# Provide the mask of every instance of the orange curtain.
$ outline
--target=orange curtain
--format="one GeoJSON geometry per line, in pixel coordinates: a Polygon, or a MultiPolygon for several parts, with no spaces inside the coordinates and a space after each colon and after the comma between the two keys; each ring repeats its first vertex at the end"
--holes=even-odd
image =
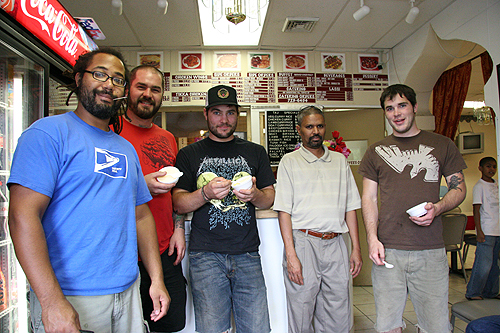
{"type": "MultiPolygon", "coordinates": [[[[480,55],[481,59],[482,71],[484,83],[485,85],[491,76],[493,69],[493,63],[491,58],[488,52],[486,51],[480,55]]],[[[493,109],[491,107],[491,113],[494,126],[495,126],[495,113],[493,109]]]]}
{"type": "Polygon", "coordinates": [[[457,130],[461,114],[468,90],[471,74],[471,62],[467,61],[443,73],[433,88],[433,114],[435,117],[435,132],[448,137],[453,140],[457,130]]]}

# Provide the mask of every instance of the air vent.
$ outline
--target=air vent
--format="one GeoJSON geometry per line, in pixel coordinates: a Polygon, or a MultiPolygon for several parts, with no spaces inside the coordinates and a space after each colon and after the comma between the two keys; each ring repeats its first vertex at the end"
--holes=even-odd
{"type": "Polygon", "coordinates": [[[296,17],[287,17],[284,24],[282,31],[283,32],[311,32],[315,25],[319,19],[319,18],[296,17]]]}

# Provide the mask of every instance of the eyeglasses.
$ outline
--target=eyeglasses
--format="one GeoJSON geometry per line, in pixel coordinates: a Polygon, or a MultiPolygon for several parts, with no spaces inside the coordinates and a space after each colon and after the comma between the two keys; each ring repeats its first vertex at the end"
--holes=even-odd
{"type": "Polygon", "coordinates": [[[87,71],[85,70],[84,72],[92,74],[93,78],[98,81],[105,82],[109,79],[111,79],[111,81],[114,86],[121,87],[125,87],[126,85],[126,81],[124,78],[120,77],[112,77],[105,73],[100,71],[87,71]]]}

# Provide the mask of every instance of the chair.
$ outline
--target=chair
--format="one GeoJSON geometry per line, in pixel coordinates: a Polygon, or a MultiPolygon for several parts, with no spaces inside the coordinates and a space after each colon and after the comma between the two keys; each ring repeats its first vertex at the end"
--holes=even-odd
{"type": "Polygon", "coordinates": [[[467,257],[469,248],[472,244],[472,246],[477,246],[477,241],[476,234],[474,233],[465,233],[464,236],[464,241],[463,258],[464,264],[465,264],[467,257]]]}
{"type": "Polygon", "coordinates": [[[467,284],[467,277],[461,252],[463,245],[464,234],[467,221],[467,216],[464,214],[450,214],[446,213],[441,216],[442,220],[443,230],[443,238],[445,246],[446,251],[458,255],[462,268],[462,272],[464,276],[465,282],[467,284]]]}
{"type": "Polygon", "coordinates": [[[487,316],[496,315],[500,314],[500,300],[496,299],[486,299],[484,300],[464,301],[453,304],[451,310],[451,317],[450,322],[452,325],[452,332],[454,332],[455,318],[458,318],[462,320],[467,323],[473,320],[487,316]]]}

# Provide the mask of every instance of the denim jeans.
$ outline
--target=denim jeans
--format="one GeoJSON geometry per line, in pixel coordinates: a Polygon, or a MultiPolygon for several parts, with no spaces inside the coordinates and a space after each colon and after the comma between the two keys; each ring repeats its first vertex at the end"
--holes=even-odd
{"type": "Polygon", "coordinates": [[[233,255],[209,252],[189,252],[189,271],[195,314],[196,331],[203,333],[221,333],[231,328],[231,312],[233,313],[237,333],[270,333],[270,327],[265,283],[262,271],[260,257],[257,252],[233,255]]]}
{"type": "Polygon", "coordinates": [[[489,316],[480,318],[472,321],[467,325],[465,333],[491,333],[500,332],[500,315],[489,316]]]}
{"type": "Polygon", "coordinates": [[[499,274],[500,272],[498,262],[500,247],[500,236],[485,236],[485,240],[483,243],[478,242],[476,247],[475,258],[470,279],[467,286],[466,297],[474,297],[481,296],[485,298],[491,298],[496,297],[499,293],[499,274]]]}

